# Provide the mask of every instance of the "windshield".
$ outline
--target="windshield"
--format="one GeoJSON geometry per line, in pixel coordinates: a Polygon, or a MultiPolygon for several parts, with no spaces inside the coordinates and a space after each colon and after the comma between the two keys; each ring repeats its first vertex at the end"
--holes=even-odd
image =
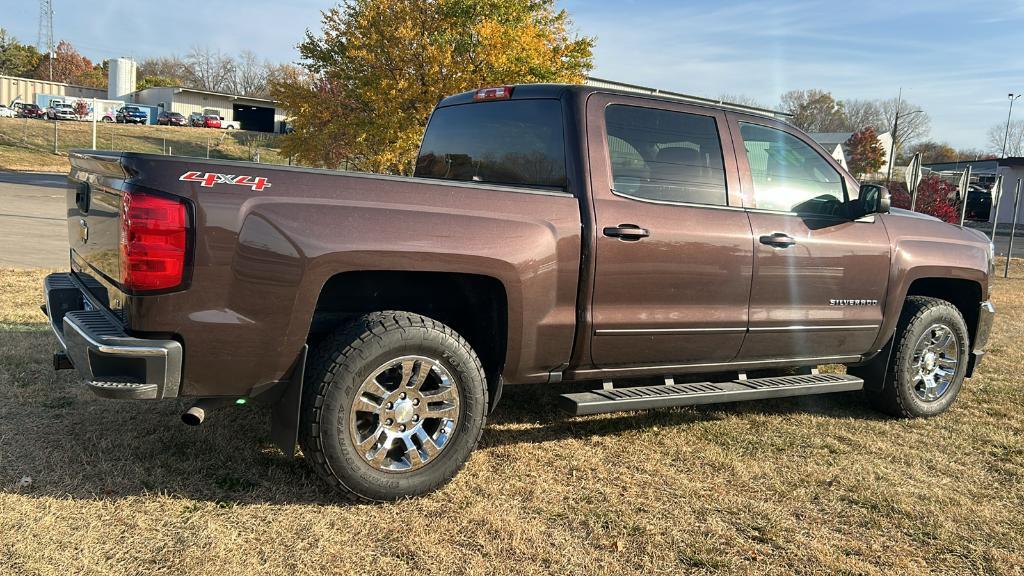
{"type": "Polygon", "coordinates": [[[125,111],[130,112],[138,112],[140,111],[139,108],[135,107],[127,107],[126,106],[125,111]]]}
{"type": "Polygon", "coordinates": [[[554,99],[534,99],[484,102],[445,107],[435,110],[427,128],[416,164],[415,176],[419,177],[516,185],[565,188],[566,184],[565,155],[561,103],[554,99]]]}

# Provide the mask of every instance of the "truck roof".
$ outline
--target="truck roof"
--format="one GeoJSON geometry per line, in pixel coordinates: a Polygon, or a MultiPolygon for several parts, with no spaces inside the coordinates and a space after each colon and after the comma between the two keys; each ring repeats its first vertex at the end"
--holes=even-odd
{"type": "MultiPolygon", "coordinates": [[[[512,85],[511,100],[545,98],[560,98],[567,94],[577,95],[584,99],[593,93],[607,93],[646,98],[668,102],[682,102],[717,109],[775,118],[783,121],[790,115],[774,110],[738,104],[707,98],[619,83],[611,83],[614,87],[595,85],[559,84],[526,84],[512,85]]],[[[478,90],[473,90],[445,97],[437,104],[438,108],[475,102],[474,97],[478,90]]]]}

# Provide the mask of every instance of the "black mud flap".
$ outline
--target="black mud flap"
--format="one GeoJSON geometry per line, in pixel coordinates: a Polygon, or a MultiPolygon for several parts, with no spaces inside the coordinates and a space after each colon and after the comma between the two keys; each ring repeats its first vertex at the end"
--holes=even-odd
{"type": "Polygon", "coordinates": [[[287,458],[291,458],[295,456],[298,439],[302,392],[305,368],[308,351],[308,345],[304,345],[300,353],[287,384],[282,394],[272,407],[271,424],[271,436],[273,443],[282,450],[287,458]]]}
{"type": "Polygon", "coordinates": [[[848,367],[847,373],[858,377],[864,380],[864,388],[869,391],[877,392],[881,390],[884,386],[886,375],[890,364],[895,336],[893,336],[880,351],[865,363],[855,366],[848,367]]]}

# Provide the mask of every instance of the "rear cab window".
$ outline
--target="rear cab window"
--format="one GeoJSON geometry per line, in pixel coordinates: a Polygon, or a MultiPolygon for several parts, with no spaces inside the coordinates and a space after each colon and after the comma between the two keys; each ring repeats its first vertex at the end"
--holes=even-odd
{"type": "Polygon", "coordinates": [[[478,102],[442,107],[433,112],[422,142],[414,173],[416,177],[542,188],[566,189],[566,162],[562,105],[558,99],[522,99],[478,102]]]}
{"type": "Polygon", "coordinates": [[[723,206],[727,204],[727,190],[721,143],[716,122],[713,117],[675,111],[615,104],[608,107],[604,112],[614,193],[640,199],[666,202],[723,206]]]}

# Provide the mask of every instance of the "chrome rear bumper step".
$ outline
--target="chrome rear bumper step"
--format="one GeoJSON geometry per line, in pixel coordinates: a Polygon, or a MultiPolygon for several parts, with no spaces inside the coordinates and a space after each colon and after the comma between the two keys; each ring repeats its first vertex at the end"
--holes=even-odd
{"type": "Polygon", "coordinates": [[[113,314],[90,303],[86,294],[86,285],[68,272],[48,275],[44,281],[45,307],[51,327],[61,347],[54,356],[54,369],[74,367],[92,392],[101,397],[113,399],[164,399],[178,396],[182,373],[183,347],[178,341],[140,338],[127,334],[124,327],[113,314]]]}
{"type": "Polygon", "coordinates": [[[605,389],[560,395],[559,408],[573,415],[585,415],[614,412],[777,398],[859,390],[863,388],[863,380],[854,376],[835,374],[811,374],[753,379],[739,379],[726,382],[708,382],[605,389]]]}

